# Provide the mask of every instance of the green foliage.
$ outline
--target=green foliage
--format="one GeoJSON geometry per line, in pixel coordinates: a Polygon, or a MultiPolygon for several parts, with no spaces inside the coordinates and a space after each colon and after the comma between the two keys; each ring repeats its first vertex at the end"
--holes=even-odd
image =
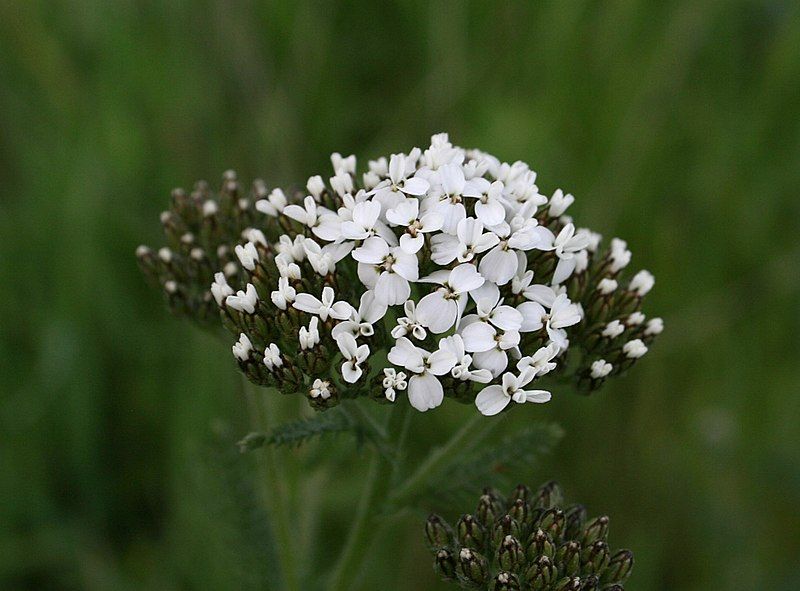
{"type": "Polygon", "coordinates": [[[502,488],[509,488],[515,483],[526,478],[526,476],[537,473],[542,457],[550,453],[564,435],[563,430],[555,423],[533,422],[512,431],[506,432],[494,432],[491,437],[485,437],[474,445],[466,447],[457,455],[437,474],[433,475],[422,498],[433,499],[433,504],[438,507],[447,505],[454,506],[467,500],[475,491],[487,486],[502,488]]]}
{"type": "Polygon", "coordinates": [[[364,430],[359,428],[348,415],[337,407],[328,411],[315,413],[314,417],[285,422],[273,429],[265,441],[266,444],[274,445],[299,446],[315,438],[328,434],[335,434],[345,432],[353,432],[361,440],[364,436],[364,430]]]}

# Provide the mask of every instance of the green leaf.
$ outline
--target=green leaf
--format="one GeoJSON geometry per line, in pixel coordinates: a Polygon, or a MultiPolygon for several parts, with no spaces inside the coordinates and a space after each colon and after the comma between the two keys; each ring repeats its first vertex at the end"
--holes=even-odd
{"type": "Polygon", "coordinates": [[[534,423],[526,425],[517,431],[508,434],[496,441],[482,441],[476,446],[472,446],[457,455],[431,479],[427,492],[430,498],[435,498],[436,502],[448,505],[471,500],[475,491],[490,486],[507,489],[521,481],[529,480],[531,470],[537,465],[540,458],[551,452],[563,435],[561,427],[553,423],[534,423]]]}

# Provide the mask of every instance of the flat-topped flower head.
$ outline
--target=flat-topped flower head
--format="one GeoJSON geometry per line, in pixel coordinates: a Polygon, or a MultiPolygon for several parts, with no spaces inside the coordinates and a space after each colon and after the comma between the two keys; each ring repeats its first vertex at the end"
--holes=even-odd
{"type": "Polygon", "coordinates": [[[436,134],[429,145],[370,160],[366,171],[359,172],[355,156],[331,155],[332,173],[312,175],[300,192],[271,189],[257,180],[249,197],[241,195],[232,173],[226,173],[222,196],[213,200],[207,190],[180,213],[197,224],[179,223],[172,211],[163,216],[171,241],[159,252],[144,248],[136,250],[143,267],[160,285],[172,303],[206,315],[209,306],[218,310],[223,324],[237,340],[232,349],[242,371],[254,382],[307,396],[315,409],[325,409],[345,398],[365,396],[384,403],[407,400],[421,412],[437,407],[448,397],[476,403],[478,411],[492,416],[524,402],[544,402],[560,392],[554,378],[590,391],[631,367],[650,347],[664,325],[660,319],[648,320],[640,309],[655,281],[645,270],[626,280],[623,276],[632,256],[627,243],[617,238],[603,251],[599,234],[576,225],[565,213],[576,198],[559,189],[549,198],[539,190],[537,173],[521,160],[510,164],[480,150],[466,150],[454,145],[446,134],[436,134]],[[202,238],[213,231],[220,241],[211,252],[202,238]]]}

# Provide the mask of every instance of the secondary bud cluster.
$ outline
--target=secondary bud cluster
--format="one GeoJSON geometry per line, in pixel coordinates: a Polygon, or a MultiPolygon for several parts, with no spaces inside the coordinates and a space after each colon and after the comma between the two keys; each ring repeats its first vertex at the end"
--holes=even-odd
{"type": "Polygon", "coordinates": [[[169,306],[174,313],[203,322],[218,322],[219,312],[211,288],[215,273],[220,272],[231,279],[240,272],[234,251],[235,245],[246,238],[241,232],[253,224],[254,216],[253,200],[243,195],[235,173],[229,170],[224,176],[220,190],[215,193],[205,181],[198,181],[190,193],[179,188],[172,191],[170,208],[162,213],[160,218],[167,244],[157,250],[144,246],[137,247],[136,254],[141,268],[147,278],[163,292],[169,306]]]}
{"type": "Polygon", "coordinates": [[[243,372],[256,384],[277,386],[283,393],[301,392],[318,410],[332,406],[344,397],[367,396],[382,402],[394,402],[402,394],[420,412],[440,406],[445,396],[475,404],[484,415],[495,415],[516,404],[546,402],[552,397],[545,382],[557,372],[590,391],[640,358],[662,327],[660,319],[647,321],[639,309],[654,280],[645,270],[626,282],[621,276],[632,255],[624,242],[615,238],[606,252],[599,249],[600,235],[577,227],[565,213],[575,198],[557,189],[549,198],[540,192],[536,173],[524,162],[506,163],[487,153],[453,146],[446,134],[433,135],[430,146],[369,161],[367,172],[357,175],[355,157],[332,154],[333,174],[326,182],[320,175],[309,178],[304,192],[289,195],[256,182],[251,199],[240,199],[234,178],[227,179],[215,216],[215,257],[202,270],[189,251],[180,251],[182,234],[204,236],[206,197],[176,199],[186,207],[170,217],[191,220],[172,233],[169,263],[145,249],[139,259],[171,296],[172,307],[206,318],[216,304],[225,324],[236,340],[232,350],[243,372]]]}
{"type": "Polygon", "coordinates": [[[434,569],[442,579],[453,582],[466,589],[482,589],[492,591],[558,591],[621,590],[632,569],[634,555],[628,550],[611,551],[607,541],[609,520],[605,515],[588,520],[585,506],[575,505],[562,508],[562,493],[557,483],[549,482],[535,492],[520,484],[508,498],[491,489],[486,489],[480,497],[474,514],[464,514],[453,527],[437,515],[430,515],[425,527],[426,540],[434,556],[434,569]]]}

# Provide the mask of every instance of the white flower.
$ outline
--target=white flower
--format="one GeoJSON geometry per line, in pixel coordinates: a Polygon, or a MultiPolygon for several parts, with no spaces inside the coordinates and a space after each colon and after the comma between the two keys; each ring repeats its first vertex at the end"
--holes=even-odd
{"type": "Polygon", "coordinates": [[[215,215],[218,211],[218,205],[215,201],[211,200],[206,200],[203,204],[202,210],[204,217],[210,217],[215,215]]]}
{"type": "Polygon", "coordinates": [[[396,398],[396,391],[402,391],[406,389],[407,385],[407,375],[403,372],[398,372],[393,368],[384,368],[384,377],[382,384],[385,391],[384,394],[388,401],[394,402],[396,398]]]}
{"type": "Polygon", "coordinates": [[[273,303],[281,310],[286,310],[289,304],[293,302],[296,296],[296,289],[289,284],[289,280],[285,277],[280,277],[278,283],[278,289],[271,292],[271,298],[273,303]]]}
{"type": "Polygon", "coordinates": [[[526,356],[519,360],[517,364],[517,368],[520,373],[527,371],[533,371],[535,376],[539,377],[544,375],[555,369],[557,365],[553,360],[560,353],[560,349],[554,342],[537,350],[533,356],[526,356]]]}
{"type": "Polygon", "coordinates": [[[244,246],[240,245],[236,245],[234,250],[242,266],[249,271],[254,271],[256,263],[259,261],[259,255],[255,245],[253,242],[247,242],[244,246]]]}
{"type": "Polygon", "coordinates": [[[638,311],[630,314],[625,322],[629,326],[638,326],[644,323],[646,318],[644,314],[638,311]]]}
{"type": "Polygon", "coordinates": [[[352,306],[346,302],[334,302],[335,296],[334,290],[329,286],[324,286],[322,293],[322,300],[318,299],[310,294],[306,293],[298,293],[292,305],[294,308],[308,313],[318,315],[323,322],[327,320],[329,316],[334,319],[341,320],[347,319],[350,315],[352,310],[352,306]]]}
{"type": "Polygon", "coordinates": [[[280,351],[277,345],[272,343],[265,349],[263,361],[267,368],[271,371],[275,368],[282,366],[283,362],[280,351]]]}
{"type": "Polygon", "coordinates": [[[251,352],[253,349],[251,341],[245,333],[241,333],[239,339],[232,347],[233,355],[240,361],[244,362],[248,360],[251,352]]]}
{"type": "Polygon", "coordinates": [[[336,340],[337,345],[345,361],[341,367],[342,375],[345,381],[349,383],[355,383],[362,376],[363,371],[360,366],[369,356],[369,348],[367,344],[358,345],[354,336],[349,332],[344,332],[339,334],[336,340]]]}
{"type": "Polygon", "coordinates": [[[404,305],[404,309],[406,316],[398,318],[398,325],[393,328],[391,332],[391,336],[396,339],[411,334],[416,340],[422,340],[426,338],[427,332],[416,316],[416,306],[413,300],[407,300],[404,305]]]}
{"type": "Polygon", "coordinates": [[[343,171],[336,171],[335,175],[329,179],[331,187],[337,195],[342,196],[346,194],[352,193],[354,188],[353,179],[351,175],[343,171]]]}
{"type": "Polygon", "coordinates": [[[276,255],[274,259],[279,272],[280,276],[293,280],[297,280],[301,279],[301,271],[299,266],[287,254],[281,253],[276,255]]]}
{"type": "Polygon", "coordinates": [[[363,336],[368,337],[374,335],[374,330],[373,325],[379,320],[384,317],[387,311],[387,305],[377,300],[374,291],[368,289],[361,297],[358,311],[354,309],[349,319],[339,323],[333,328],[332,333],[333,338],[336,339],[343,332],[348,332],[354,336],[363,336]]]}
{"type": "Polygon", "coordinates": [[[173,255],[172,250],[167,247],[161,247],[158,252],[158,256],[163,262],[168,264],[172,261],[173,255]]]}
{"type": "Polygon", "coordinates": [[[344,158],[339,152],[332,153],[330,158],[334,172],[342,172],[350,174],[355,174],[356,170],[356,158],[354,154],[344,158]]]}
{"type": "Polygon", "coordinates": [[[654,276],[648,271],[642,270],[637,273],[631,280],[628,289],[640,297],[644,297],[654,286],[655,280],[654,276]]]}
{"type": "Polygon", "coordinates": [[[647,336],[654,336],[659,335],[663,331],[664,325],[663,320],[659,317],[650,319],[647,323],[644,333],[647,336]]]}
{"type": "Polygon", "coordinates": [[[574,325],[581,321],[582,315],[580,307],[569,300],[566,294],[562,294],[557,296],[549,313],[545,315],[545,324],[548,335],[553,342],[563,349],[567,347],[566,334],[565,328],[574,325]]]}
{"type": "Polygon", "coordinates": [[[626,327],[618,320],[613,320],[606,325],[601,334],[605,337],[613,339],[617,337],[623,333],[626,327]]]}
{"type": "Polygon", "coordinates": [[[557,189],[550,199],[548,214],[552,217],[560,217],[575,200],[574,196],[568,193],[565,195],[561,189],[557,189]]]}
{"type": "Polygon", "coordinates": [[[641,357],[647,353],[648,349],[641,339],[635,339],[627,342],[623,347],[623,352],[628,358],[632,359],[636,359],[641,357]]]}
{"type": "Polygon", "coordinates": [[[523,403],[527,402],[542,403],[548,402],[551,398],[550,392],[543,390],[524,390],[523,388],[535,378],[535,372],[523,372],[519,377],[509,373],[505,373],[502,378],[502,385],[492,385],[485,388],[477,395],[475,403],[480,412],[486,416],[492,416],[501,412],[512,400],[517,403],[523,403]]]}
{"type": "Polygon", "coordinates": [[[308,180],[306,187],[310,194],[315,200],[319,201],[321,196],[325,189],[324,181],[320,175],[311,176],[308,180]]]}
{"type": "Polygon", "coordinates": [[[632,255],[631,251],[627,249],[627,243],[619,238],[613,238],[611,242],[610,260],[611,262],[610,268],[612,273],[616,273],[626,267],[630,262],[632,255]]]}
{"type": "Polygon", "coordinates": [[[586,233],[578,231],[576,234],[575,227],[572,223],[568,223],[563,228],[553,242],[553,249],[559,260],[554,272],[552,280],[552,284],[559,284],[566,280],[574,272],[577,262],[575,256],[577,252],[585,249],[589,243],[589,237],[586,233]]]}
{"type": "Polygon", "coordinates": [[[443,388],[437,377],[448,373],[455,366],[456,360],[454,355],[449,351],[440,348],[431,353],[414,345],[405,337],[401,337],[389,352],[388,359],[392,364],[400,366],[415,374],[409,381],[408,386],[409,401],[413,407],[422,412],[439,406],[443,399],[443,388]]]}
{"type": "Polygon", "coordinates": [[[434,262],[440,265],[446,265],[457,259],[460,263],[471,261],[475,256],[492,248],[499,243],[500,239],[494,232],[484,232],[484,226],[482,222],[474,218],[465,218],[459,222],[454,236],[449,234],[437,234],[432,237],[431,242],[432,250],[431,257],[434,262]]]}
{"type": "Polygon", "coordinates": [[[470,181],[475,189],[480,193],[475,204],[475,216],[486,226],[491,227],[500,224],[505,220],[506,210],[504,206],[505,200],[503,196],[504,184],[500,181],[496,181],[490,184],[489,181],[480,177],[476,177],[470,181]]]}
{"type": "Polygon", "coordinates": [[[465,318],[465,325],[461,333],[467,351],[474,352],[474,363],[477,368],[490,370],[494,378],[498,376],[508,367],[508,351],[512,352],[519,358],[518,346],[520,341],[520,332],[515,330],[497,331],[489,325],[475,321],[467,323],[469,319],[465,318]],[[483,329],[472,332],[467,329],[476,324],[483,329]],[[486,330],[487,326],[490,330],[486,330]]]}
{"type": "Polygon", "coordinates": [[[450,163],[439,168],[438,175],[439,185],[431,193],[431,200],[426,200],[426,204],[431,203],[434,211],[440,214],[443,220],[442,230],[449,234],[454,234],[460,221],[466,218],[466,209],[462,201],[463,196],[480,197],[480,191],[466,180],[461,164],[450,163]]]}
{"type": "Polygon", "coordinates": [[[246,291],[237,291],[235,295],[227,295],[225,302],[227,306],[235,310],[249,314],[254,314],[258,300],[258,295],[255,286],[249,282],[246,286],[246,291]]]}
{"type": "Polygon", "coordinates": [[[465,350],[465,346],[461,335],[456,334],[440,340],[439,344],[440,348],[448,351],[454,355],[456,362],[455,366],[451,369],[451,375],[455,378],[464,381],[474,381],[480,383],[489,383],[492,379],[492,373],[486,369],[471,369],[473,359],[465,350]]]}
{"type": "Polygon", "coordinates": [[[411,292],[409,282],[418,281],[418,261],[416,256],[405,252],[399,247],[390,247],[383,238],[375,236],[369,238],[359,247],[352,252],[353,258],[359,262],[358,269],[359,278],[370,289],[374,289],[378,300],[389,305],[394,305],[406,302],[411,292]]]}
{"type": "Polygon", "coordinates": [[[311,229],[314,234],[320,238],[327,241],[336,241],[341,235],[341,222],[338,215],[323,207],[318,206],[313,196],[307,196],[304,200],[302,207],[295,204],[287,205],[284,209],[283,214],[290,218],[295,220],[311,229]]]}
{"type": "Polygon", "coordinates": [[[319,321],[318,317],[315,316],[310,319],[309,327],[301,326],[299,330],[298,337],[301,350],[309,350],[314,348],[320,341],[320,334],[318,329],[319,321]]]}
{"type": "Polygon", "coordinates": [[[430,186],[428,181],[418,176],[411,176],[414,172],[416,161],[414,157],[401,154],[393,154],[389,160],[388,169],[388,179],[379,183],[373,190],[375,200],[381,204],[385,211],[393,208],[405,199],[406,195],[419,196],[424,195],[428,190],[430,186]]]}
{"type": "Polygon", "coordinates": [[[303,243],[304,251],[312,267],[317,274],[324,276],[335,271],[336,264],[349,254],[353,247],[353,243],[328,244],[322,248],[316,241],[307,238],[303,243]]]}
{"type": "Polygon", "coordinates": [[[474,266],[467,262],[456,267],[451,271],[438,271],[421,280],[421,282],[438,283],[442,286],[425,296],[419,301],[416,311],[417,317],[421,323],[435,334],[439,334],[445,332],[455,325],[463,312],[467,303],[467,293],[483,285],[484,279],[474,266]]]}
{"type": "Polygon", "coordinates": [[[218,305],[221,306],[227,297],[234,294],[234,291],[228,284],[224,274],[220,272],[214,274],[214,283],[211,284],[210,290],[218,305]]]}
{"type": "Polygon", "coordinates": [[[256,210],[271,217],[278,217],[287,205],[288,201],[284,193],[280,188],[276,188],[269,194],[267,198],[256,201],[255,206],[256,210]]]}
{"type": "Polygon", "coordinates": [[[325,400],[331,398],[330,383],[331,382],[317,378],[316,378],[312,384],[312,386],[309,391],[310,397],[315,399],[320,398],[325,400]]]}
{"type": "Polygon", "coordinates": [[[486,279],[500,285],[504,285],[513,279],[519,266],[516,249],[525,251],[543,246],[543,242],[549,239],[552,234],[546,228],[540,227],[535,219],[524,219],[521,215],[512,219],[512,225],[504,224],[495,229],[499,239],[497,245],[484,255],[479,264],[479,269],[486,279]]]}
{"type": "Polygon", "coordinates": [[[394,208],[386,212],[387,221],[391,224],[405,227],[406,231],[400,238],[400,247],[409,254],[415,254],[421,249],[424,243],[424,238],[423,234],[440,230],[444,220],[438,212],[431,212],[419,217],[419,200],[406,200],[401,202],[394,208]]]}
{"type": "Polygon", "coordinates": [[[350,240],[364,240],[377,233],[386,240],[391,240],[396,241],[395,235],[378,220],[381,213],[381,204],[375,201],[364,201],[354,205],[352,212],[352,221],[344,221],[341,225],[341,233],[344,238],[350,240]]]}
{"type": "Polygon", "coordinates": [[[613,369],[613,365],[609,363],[602,359],[598,359],[592,363],[590,369],[592,379],[600,379],[605,377],[609,375],[613,369]]]}
{"type": "Polygon", "coordinates": [[[295,204],[287,205],[284,209],[283,213],[288,217],[299,222],[304,225],[310,228],[314,227],[318,221],[317,203],[312,196],[308,196],[304,199],[303,206],[295,204]]]}
{"type": "Polygon", "coordinates": [[[603,278],[597,285],[597,291],[603,295],[609,295],[618,289],[618,283],[616,280],[609,278],[603,278]]]}

